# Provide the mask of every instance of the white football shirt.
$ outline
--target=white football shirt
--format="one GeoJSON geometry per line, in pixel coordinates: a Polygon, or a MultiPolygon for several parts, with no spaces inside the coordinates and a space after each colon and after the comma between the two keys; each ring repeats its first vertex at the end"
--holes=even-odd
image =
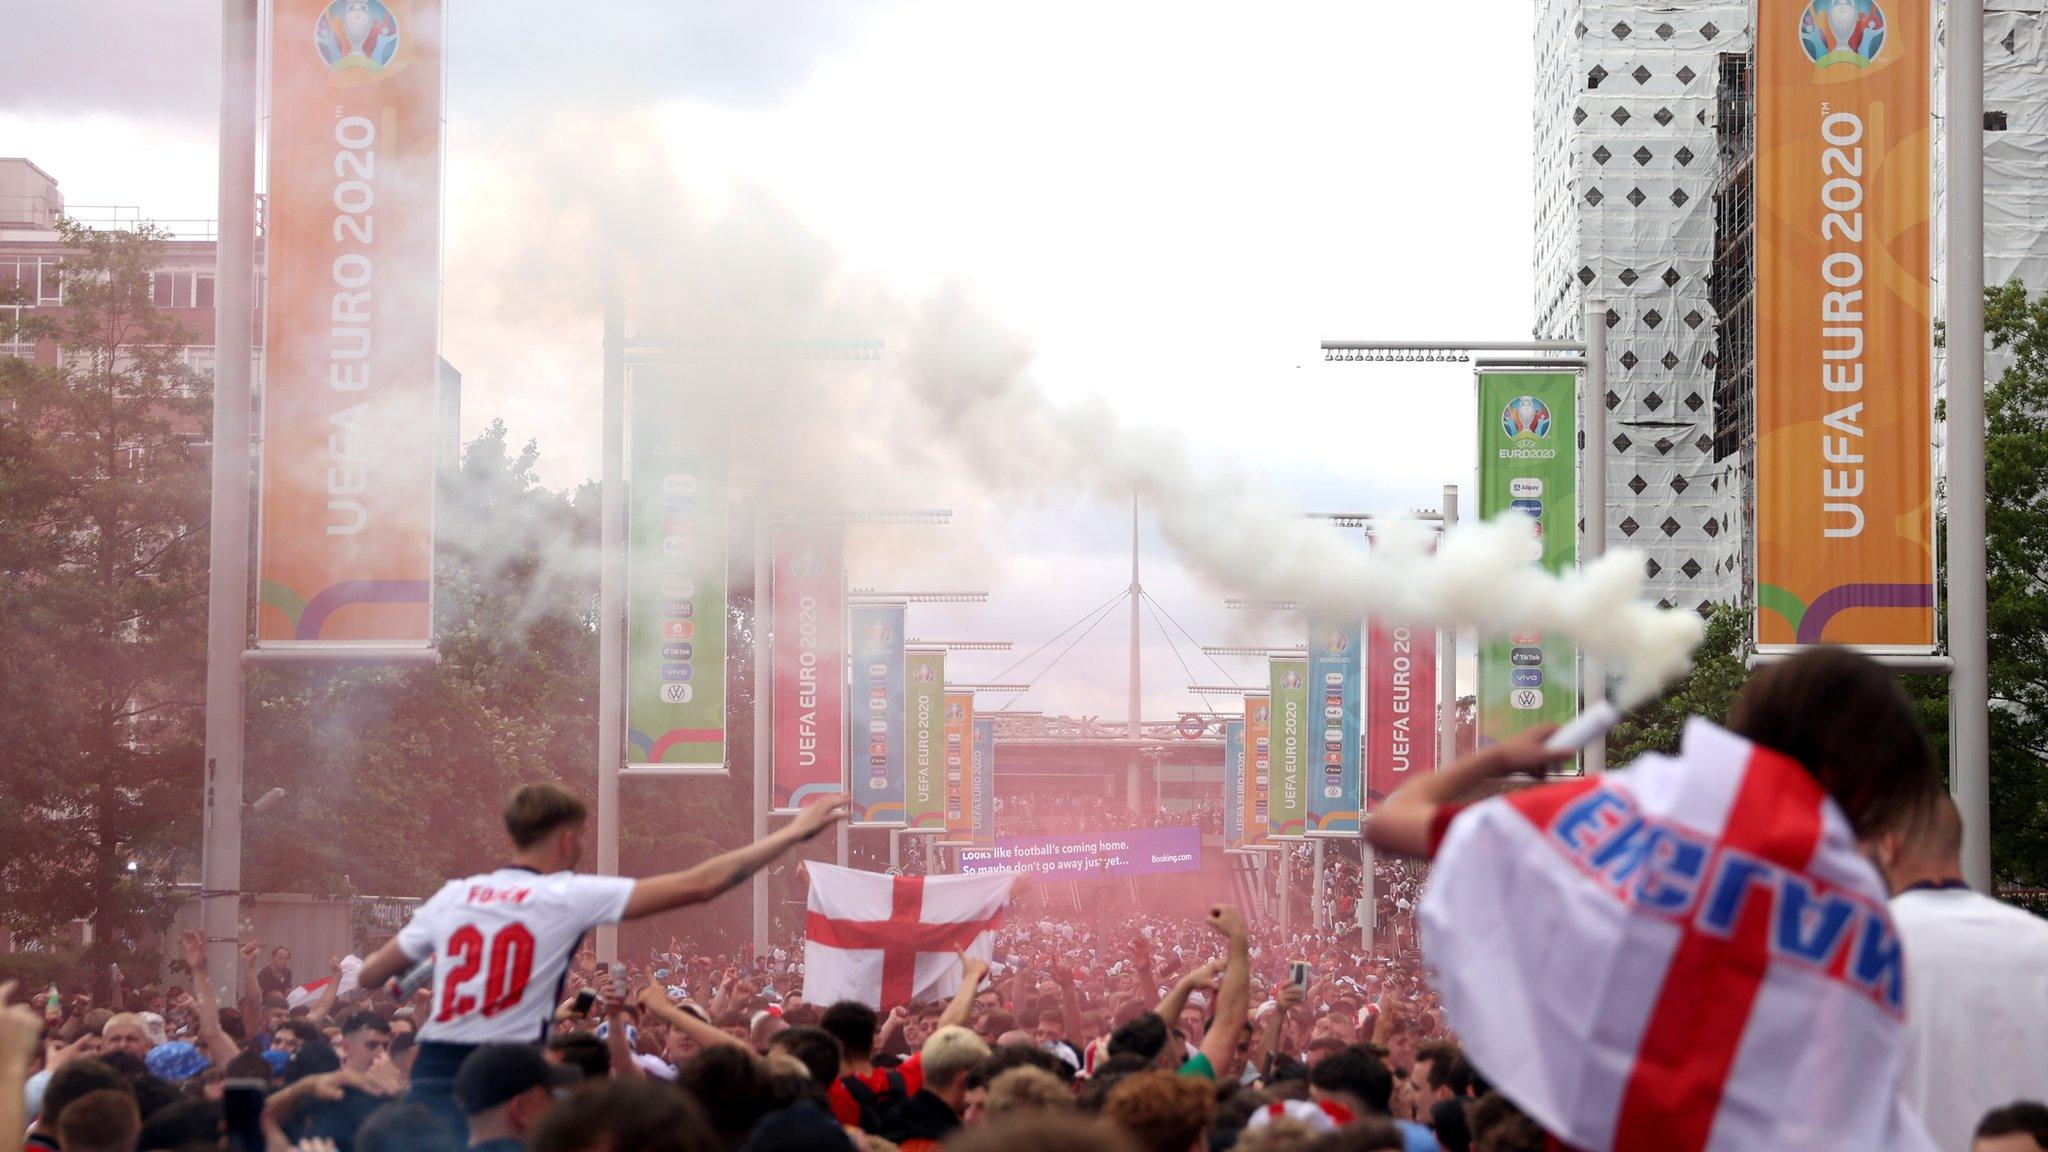
{"type": "Polygon", "coordinates": [[[1942,1149],[1966,1149],[1978,1122],[1988,1110],[2016,1101],[2048,1097],[2048,920],[1966,888],[1905,891],[1891,899],[1890,909],[1904,951],[1906,1019],[1902,1090],[1942,1149]]]}
{"type": "Polygon", "coordinates": [[[419,1034],[422,1040],[466,1044],[501,1042],[535,1043],[544,1040],[573,951],[592,927],[621,921],[634,884],[633,879],[562,872],[542,874],[524,868],[508,867],[448,883],[418,909],[396,938],[400,949],[413,961],[435,956],[432,1008],[419,1034]]]}

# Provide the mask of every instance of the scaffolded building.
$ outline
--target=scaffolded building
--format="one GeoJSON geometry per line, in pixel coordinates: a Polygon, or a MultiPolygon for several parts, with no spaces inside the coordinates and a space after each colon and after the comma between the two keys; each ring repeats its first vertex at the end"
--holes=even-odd
{"type": "Polygon", "coordinates": [[[1737,599],[1739,573],[1728,563],[1737,519],[1726,469],[1716,462],[1714,388],[1719,359],[1712,281],[1716,229],[1713,193],[1721,176],[1714,129],[1719,60],[1748,50],[1749,14],[1743,0],[1658,5],[1590,0],[1537,0],[1535,314],[1540,338],[1581,339],[1588,297],[1608,302],[1607,473],[1603,524],[1608,547],[1644,551],[1650,592],[1664,606],[1701,610],[1737,599]]]}
{"type": "MultiPolygon", "coordinates": [[[[1754,100],[1751,3],[1537,0],[1536,317],[1541,337],[1578,338],[1588,294],[1608,300],[1607,545],[1645,551],[1652,595],[1665,605],[1699,608],[1742,601],[1754,577],[1746,530],[1754,505],[1754,100]]],[[[1984,245],[1987,283],[2018,279],[2048,291],[2048,71],[2048,0],[1989,0],[1984,7],[1985,118],[1984,245]]],[[[1935,124],[1933,304],[1937,321],[1944,313],[1946,81],[1938,49],[1932,87],[1935,124]]],[[[1936,44],[1945,42],[1945,3],[1936,2],[1936,44]]],[[[1939,349],[1934,364],[1937,396],[1946,384],[1939,349]]]]}

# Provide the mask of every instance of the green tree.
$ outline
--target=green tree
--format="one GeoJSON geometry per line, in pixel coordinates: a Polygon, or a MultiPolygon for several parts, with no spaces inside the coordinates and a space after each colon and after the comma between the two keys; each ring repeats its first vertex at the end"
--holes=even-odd
{"type": "Polygon", "coordinates": [[[154,229],[97,231],[60,221],[65,307],[22,322],[23,331],[62,350],[55,364],[0,357],[0,663],[7,691],[0,693],[0,725],[9,734],[0,764],[0,885],[7,893],[0,915],[8,929],[34,937],[81,918],[94,923],[94,964],[126,955],[140,930],[167,922],[172,903],[170,883],[193,855],[201,795],[200,706],[202,697],[209,481],[203,434],[211,387],[175,359],[188,335],[152,305],[151,286],[166,234],[154,229]]]}
{"type": "Polygon", "coordinates": [[[503,858],[500,801],[520,783],[551,777],[589,793],[596,710],[596,523],[594,491],[577,496],[543,487],[536,478],[537,445],[511,450],[503,422],[495,422],[465,447],[461,464],[442,480],[437,511],[435,619],[439,665],[413,669],[279,670],[251,677],[247,794],[284,786],[286,802],[250,820],[245,885],[252,890],[423,896],[449,877],[479,871],[503,858]]]}
{"type": "Polygon", "coordinates": [[[1648,752],[1676,753],[1684,724],[1689,716],[1699,716],[1718,723],[1725,722],[1734,697],[1749,677],[1744,658],[1751,617],[1748,612],[1721,605],[1708,619],[1705,637],[1693,656],[1691,670],[1650,702],[1628,713],[1608,736],[1608,764],[1617,768],[1648,752]]]}
{"type": "MultiPolygon", "coordinates": [[[[405,670],[267,671],[251,679],[247,794],[284,786],[288,799],[249,821],[245,887],[252,890],[424,897],[447,878],[486,869],[504,859],[500,802],[518,784],[546,777],[559,780],[594,802],[597,725],[598,493],[594,484],[569,492],[548,489],[538,479],[539,448],[531,441],[515,451],[502,422],[494,422],[464,447],[460,467],[442,479],[437,510],[435,620],[439,665],[405,670]]],[[[749,779],[743,771],[729,779],[622,781],[621,871],[638,874],[688,865],[749,839],[749,779]]],[[[750,633],[744,630],[752,590],[742,578],[732,595],[730,763],[750,763],[750,633]]],[[[744,940],[744,903],[731,896],[712,917],[681,913],[634,929],[636,945],[682,936],[698,947],[734,947],[744,940]]],[[[751,521],[734,515],[734,538],[743,556],[751,541],[751,521]]]]}
{"type": "Polygon", "coordinates": [[[2003,372],[1986,391],[1986,527],[1993,869],[2002,882],[2038,885],[2048,878],[2048,583],[2048,409],[2048,299],[2029,298],[2024,284],[2014,281],[1987,290],[1985,323],[1988,339],[2005,357],[2003,372]]]}

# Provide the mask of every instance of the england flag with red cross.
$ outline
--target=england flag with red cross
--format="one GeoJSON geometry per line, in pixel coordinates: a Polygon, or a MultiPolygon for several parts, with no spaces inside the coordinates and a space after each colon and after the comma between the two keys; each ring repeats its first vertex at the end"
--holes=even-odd
{"type": "Polygon", "coordinates": [[[1679,756],[1648,755],[1623,772],[1535,787],[1475,804],[1450,819],[1420,909],[1423,948],[1448,1017],[1477,1069],[1559,1141],[1584,1152],[1760,1152],[1764,1150],[1931,1150],[1919,1120],[1900,1101],[1904,962],[1879,875],[1861,854],[1843,812],[1798,763],[1696,718],[1686,726],[1679,756]]]}
{"type": "Polygon", "coordinates": [[[958,989],[960,966],[955,953],[963,951],[986,961],[992,958],[994,934],[1017,877],[1007,872],[964,876],[892,876],[810,863],[803,998],[819,1005],[850,999],[884,1011],[900,1005],[951,996],[958,989]]]}

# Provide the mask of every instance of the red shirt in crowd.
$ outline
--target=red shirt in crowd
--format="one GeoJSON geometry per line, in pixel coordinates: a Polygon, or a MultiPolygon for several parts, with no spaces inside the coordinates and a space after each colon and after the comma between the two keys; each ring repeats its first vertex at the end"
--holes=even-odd
{"type": "MultiPolygon", "coordinates": [[[[869,1073],[857,1077],[879,1098],[891,1091],[890,1077],[892,1072],[901,1077],[904,1098],[919,1092],[923,1085],[921,1055],[914,1055],[894,1069],[873,1068],[869,1073]]],[[[841,1077],[830,1085],[828,1092],[830,1107],[836,1119],[843,1125],[858,1125],[860,1121],[860,1107],[842,1081],[847,1077],[841,1077]]]]}

